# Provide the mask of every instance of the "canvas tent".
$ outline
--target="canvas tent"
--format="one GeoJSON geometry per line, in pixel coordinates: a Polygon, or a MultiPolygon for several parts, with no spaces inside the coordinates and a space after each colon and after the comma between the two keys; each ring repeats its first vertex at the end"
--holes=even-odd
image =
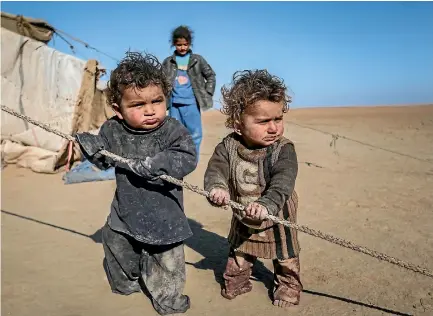
{"type": "MultiPolygon", "coordinates": [[[[41,122],[45,123],[65,133],[71,134],[78,132],[97,130],[105,120],[113,115],[112,110],[107,106],[104,92],[99,79],[103,71],[97,60],[85,61],[46,46],[56,30],[44,21],[2,13],[1,44],[1,104],[41,122]]],[[[1,144],[2,158],[5,163],[14,163],[37,172],[53,173],[71,162],[81,160],[81,154],[77,145],[68,142],[58,136],[45,131],[2,111],[1,120],[1,144]]]]}

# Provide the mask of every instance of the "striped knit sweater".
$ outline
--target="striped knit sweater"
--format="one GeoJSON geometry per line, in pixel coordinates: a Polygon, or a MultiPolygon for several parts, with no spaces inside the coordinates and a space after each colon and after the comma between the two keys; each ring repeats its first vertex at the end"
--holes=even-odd
{"type": "MultiPolygon", "coordinates": [[[[298,203],[298,197],[294,189],[298,168],[296,152],[293,143],[284,137],[267,148],[251,150],[243,146],[236,134],[232,133],[226,137],[216,148],[209,162],[205,175],[205,189],[209,191],[215,188],[221,188],[230,192],[231,199],[245,205],[251,202],[255,201],[265,206],[269,213],[280,218],[296,222],[298,203]]],[[[296,230],[279,225],[275,225],[272,221],[257,222],[243,218],[236,211],[232,218],[228,240],[232,248],[237,251],[261,258],[281,260],[298,257],[300,249],[296,230]]]]}

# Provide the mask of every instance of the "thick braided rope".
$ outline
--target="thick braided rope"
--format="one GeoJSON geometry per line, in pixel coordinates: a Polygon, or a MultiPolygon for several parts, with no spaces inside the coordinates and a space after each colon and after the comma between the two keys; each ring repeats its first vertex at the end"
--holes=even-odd
{"type": "Polygon", "coordinates": [[[1,109],[6,112],[12,115],[22,119],[49,132],[50,132],[68,140],[73,141],[75,141],[75,138],[73,136],[69,135],[57,130],[53,129],[49,126],[45,124],[32,119],[29,117],[19,113],[3,105],[1,105],[1,109]]]}
{"type": "MultiPolygon", "coordinates": [[[[267,215],[267,219],[287,227],[290,227],[307,234],[358,252],[366,254],[379,260],[391,263],[420,274],[433,278],[433,273],[427,269],[404,261],[396,258],[352,243],[343,239],[315,230],[303,225],[299,225],[279,218],[272,215],[267,215]]],[[[71,136],[55,130],[51,128],[47,125],[36,121],[24,115],[20,114],[9,108],[3,105],[1,105],[2,110],[10,114],[25,120],[47,131],[72,141],[75,141],[75,138],[71,136]]],[[[166,181],[184,188],[200,195],[207,197],[209,196],[209,192],[186,182],[174,178],[167,175],[163,175],[159,177],[165,181],[166,181]]],[[[119,156],[105,150],[100,150],[101,154],[119,162],[128,163],[128,159],[119,156]]],[[[236,210],[242,210],[246,207],[239,203],[230,200],[229,205],[236,210]]]]}

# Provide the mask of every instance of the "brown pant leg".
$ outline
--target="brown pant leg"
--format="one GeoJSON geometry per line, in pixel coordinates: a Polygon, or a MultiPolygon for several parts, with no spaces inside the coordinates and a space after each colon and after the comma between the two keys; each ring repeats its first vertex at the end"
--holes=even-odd
{"type": "Polygon", "coordinates": [[[221,295],[227,299],[234,299],[236,296],[250,292],[252,289],[252,284],[250,279],[252,272],[252,268],[256,259],[255,257],[249,255],[233,252],[235,251],[231,250],[228,259],[227,263],[226,268],[223,275],[224,281],[224,285],[222,290],[221,295]]]}
{"type": "Polygon", "coordinates": [[[274,294],[273,300],[276,301],[276,300],[285,301],[293,305],[298,305],[300,300],[300,294],[303,289],[303,286],[300,280],[300,266],[299,257],[283,260],[273,260],[274,268],[274,294]]]}

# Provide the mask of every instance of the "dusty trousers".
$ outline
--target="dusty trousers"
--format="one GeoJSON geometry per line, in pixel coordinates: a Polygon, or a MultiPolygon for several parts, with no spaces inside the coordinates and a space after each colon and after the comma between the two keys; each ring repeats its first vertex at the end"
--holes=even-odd
{"type": "MultiPolygon", "coordinates": [[[[230,300],[240,295],[250,292],[252,289],[252,284],[250,280],[252,273],[252,269],[257,259],[258,258],[247,254],[238,253],[231,249],[227,262],[226,268],[223,275],[224,281],[224,285],[221,292],[222,296],[230,300]]],[[[299,257],[282,260],[273,259],[274,273],[274,278],[273,301],[284,301],[291,305],[298,305],[300,300],[300,294],[303,288],[300,278],[300,266],[299,257]]]]}
{"type": "Polygon", "coordinates": [[[102,230],[102,242],[105,254],[103,265],[110,285],[113,293],[128,295],[136,292],[140,292],[142,288],[141,281],[145,291],[151,299],[154,308],[161,315],[165,315],[186,312],[190,306],[190,301],[188,296],[182,294],[186,279],[184,248],[184,243],[179,243],[165,246],[157,246],[145,244],[137,241],[131,237],[113,230],[106,224],[102,230]]]}

